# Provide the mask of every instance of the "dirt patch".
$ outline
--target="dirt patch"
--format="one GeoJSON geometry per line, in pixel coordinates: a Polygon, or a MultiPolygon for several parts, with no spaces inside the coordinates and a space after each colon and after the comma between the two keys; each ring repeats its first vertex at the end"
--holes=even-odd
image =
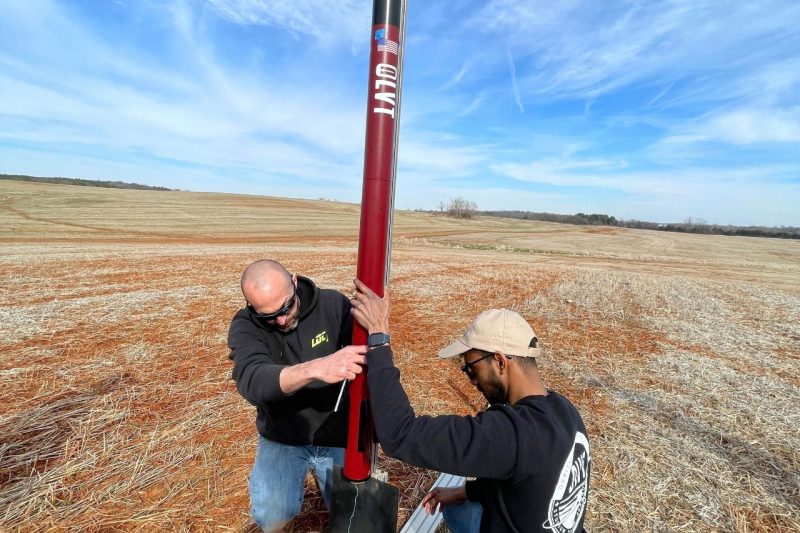
{"type": "Polygon", "coordinates": [[[604,235],[615,235],[620,233],[620,229],[609,227],[592,227],[594,228],[589,228],[584,231],[589,234],[604,235]]]}

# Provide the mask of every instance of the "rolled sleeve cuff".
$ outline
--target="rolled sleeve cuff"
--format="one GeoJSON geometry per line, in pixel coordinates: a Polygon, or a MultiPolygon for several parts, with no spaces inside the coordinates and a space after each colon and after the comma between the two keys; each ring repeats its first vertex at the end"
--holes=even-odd
{"type": "Polygon", "coordinates": [[[262,391],[262,403],[278,402],[282,401],[293,395],[282,392],[280,385],[280,373],[287,366],[270,364],[268,365],[263,365],[259,370],[258,382],[264,384],[262,391]]]}

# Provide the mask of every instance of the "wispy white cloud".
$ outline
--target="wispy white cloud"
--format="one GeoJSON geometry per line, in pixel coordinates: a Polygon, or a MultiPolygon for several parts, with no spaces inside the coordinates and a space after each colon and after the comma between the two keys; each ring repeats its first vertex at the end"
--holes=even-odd
{"type": "Polygon", "coordinates": [[[742,108],[711,114],[700,119],[682,124],[660,142],[661,147],[710,142],[720,142],[740,146],[769,143],[793,144],[800,151],[800,107],[789,109],[742,108]]]}
{"type": "Polygon", "coordinates": [[[513,42],[518,55],[528,66],[523,72],[518,68],[523,93],[553,95],[562,98],[571,96],[586,97],[606,94],[618,88],[636,84],[661,85],[681,78],[701,86],[717,77],[729,80],[746,78],[750,67],[795,57],[792,51],[799,40],[794,22],[800,20],[800,4],[775,0],[765,0],[756,7],[752,4],[711,0],[679,0],[644,3],[620,0],[598,3],[571,1],[563,2],[496,0],[487,3],[473,18],[471,24],[477,31],[513,42]],[[779,42],[790,45],[781,49],[779,42]]]}
{"type": "Polygon", "coordinates": [[[323,0],[208,0],[210,4],[223,16],[239,24],[270,27],[291,33],[299,40],[328,45],[332,45],[338,42],[355,43],[365,40],[371,20],[371,11],[362,0],[341,0],[334,2],[323,0]]]}
{"type": "Polygon", "coordinates": [[[469,65],[466,61],[459,70],[449,79],[441,86],[440,91],[446,91],[451,88],[456,86],[462,80],[469,69],[469,65]]]}
{"type": "Polygon", "coordinates": [[[539,160],[528,163],[499,163],[490,165],[491,170],[497,174],[517,181],[565,187],[592,187],[646,195],[668,194],[678,196],[695,195],[706,199],[709,190],[742,185],[763,185],[763,176],[784,177],[800,172],[800,163],[789,165],[756,166],[729,168],[718,166],[685,167],[678,173],[671,169],[644,171],[632,169],[626,160],[618,160],[568,157],[564,158],[539,160]]]}
{"type": "Polygon", "coordinates": [[[712,138],[716,137],[734,144],[749,144],[763,142],[792,143],[800,143],[800,108],[792,110],[759,110],[745,109],[722,114],[716,117],[709,123],[707,128],[708,136],[712,138]]]}
{"type": "Polygon", "coordinates": [[[647,108],[653,105],[664,97],[672,88],[676,82],[672,81],[665,86],[662,90],[647,102],[647,108]]]}
{"type": "Polygon", "coordinates": [[[489,161],[494,147],[490,145],[467,144],[457,139],[425,139],[425,135],[421,134],[410,140],[403,143],[400,149],[401,153],[402,169],[411,171],[420,170],[436,174],[439,179],[446,177],[450,179],[470,175],[489,161]]]}
{"type": "Polygon", "coordinates": [[[456,114],[460,117],[463,117],[468,115],[479,109],[486,98],[486,93],[481,92],[476,96],[475,96],[469,104],[456,114]]]}
{"type": "Polygon", "coordinates": [[[516,68],[511,50],[510,48],[507,48],[507,57],[513,92],[515,101],[521,113],[525,113],[525,110],[521,100],[520,92],[516,74],[516,68]]]}
{"type": "Polygon", "coordinates": [[[336,159],[348,161],[357,169],[362,144],[363,103],[353,98],[350,108],[340,95],[319,92],[312,86],[298,88],[293,82],[264,79],[221,64],[190,5],[181,2],[169,6],[174,28],[183,41],[184,71],[172,72],[155,60],[143,64],[141,57],[129,57],[113,49],[118,43],[100,38],[89,28],[63,14],[58,5],[39,1],[31,6],[22,20],[48,20],[46,27],[33,24],[29,31],[42,37],[49,33],[71,36],[74,56],[44,56],[34,64],[26,63],[0,52],[0,67],[6,67],[0,90],[0,112],[7,118],[0,123],[0,138],[43,144],[78,143],[88,148],[124,154],[131,151],[176,161],[217,166],[246,161],[248,166],[264,165],[264,172],[311,177],[312,170],[317,180],[335,179],[336,159]],[[122,75],[111,81],[108,77],[109,70],[122,75]]]}

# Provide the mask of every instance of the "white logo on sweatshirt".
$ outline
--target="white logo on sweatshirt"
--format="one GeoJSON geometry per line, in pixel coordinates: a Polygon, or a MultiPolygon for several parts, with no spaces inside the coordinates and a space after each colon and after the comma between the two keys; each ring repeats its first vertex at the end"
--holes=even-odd
{"type": "Polygon", "coordinates": [[[590,460],[590,453],[588,440],[583,433],[577,432],[573,446],[562,468],[556,487],[549,503],[548,518],[542,526],[558,533],[575,533],[585,509],[587,501],[590,460]]]}

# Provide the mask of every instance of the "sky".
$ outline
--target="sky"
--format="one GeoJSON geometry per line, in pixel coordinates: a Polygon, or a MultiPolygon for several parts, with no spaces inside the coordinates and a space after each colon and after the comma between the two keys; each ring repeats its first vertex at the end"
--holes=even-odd
{"type": "MultiPolygon", "coordinates": [[[[401,115],[395,207],[434,210],[454,197],[472,201],[482,210],[520,210],[566,214],[597,213],[655,222],[681,222],[691,217],[720,225],[800,226],[800,3],[795,0],[602,0],[452,0],[409,0],[406,21],[401,115]]],[[[372,2],[351,0],[72,0],[0,0],[0,173],[126,181],[179,189],[360,202],[361,196],[372,2]]]]}

